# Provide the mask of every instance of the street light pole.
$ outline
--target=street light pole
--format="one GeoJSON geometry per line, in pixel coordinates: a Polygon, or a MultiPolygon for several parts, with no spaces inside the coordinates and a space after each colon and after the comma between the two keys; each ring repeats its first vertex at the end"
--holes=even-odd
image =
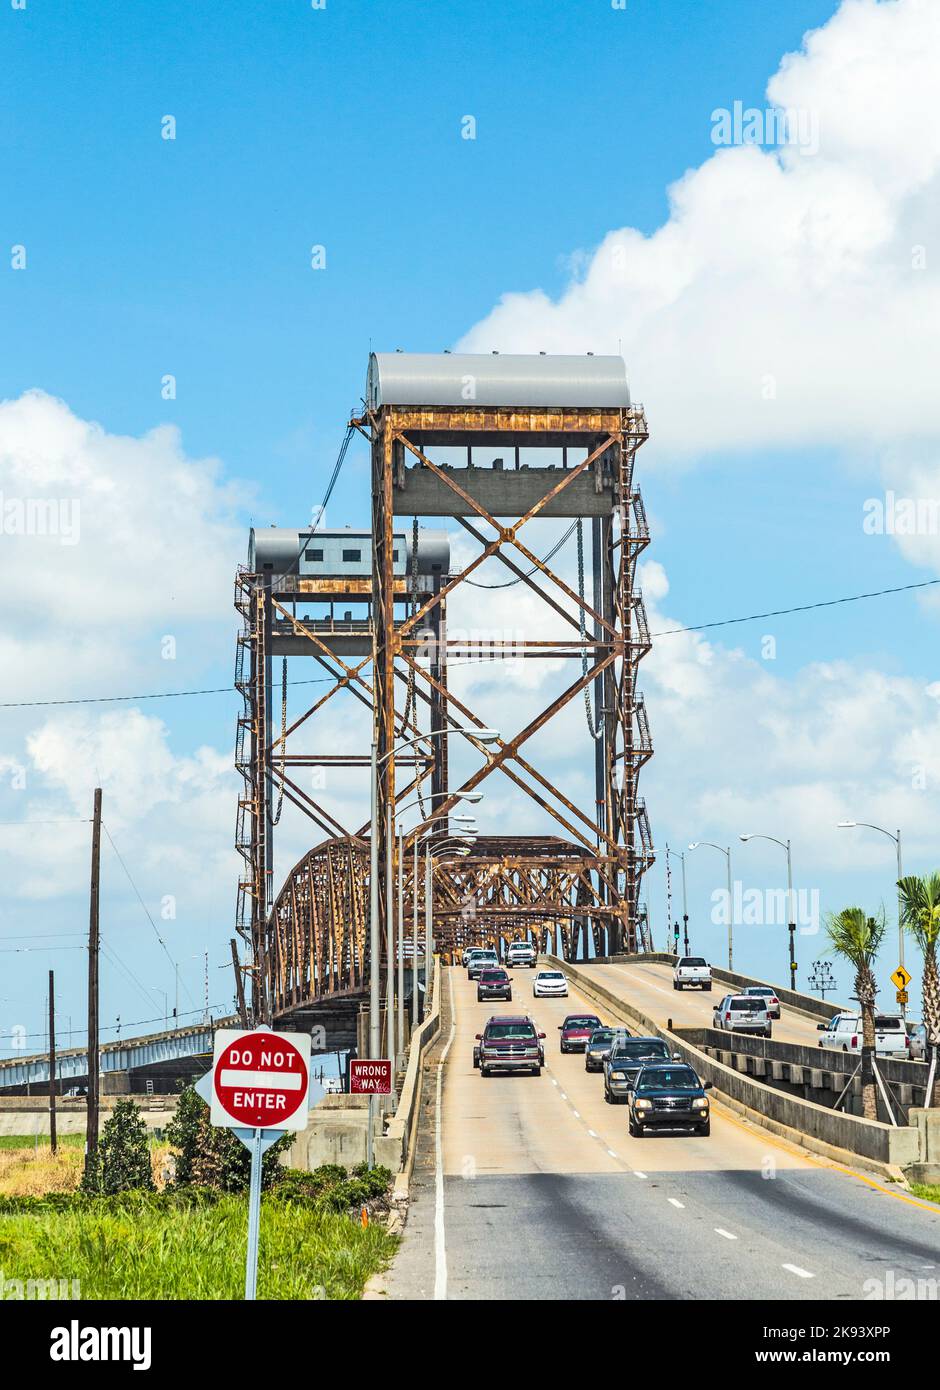
{"type": "Polygon", "coordinates": [[[795,945],[796,917],[793,885],[792,868],[791,842],[789,838],[784,842],[770,835],[750,833],[738,836],[744,844],[753,839],[763,839],[776,844],[785,850],[787,861],[788,891],[788,910],[790,919],[788,923],[789,941],[789,958],[790,988],[796,991],[796,984],[797,964],[795,956],[795,945]]]}
{"type": "MultiPolygon", "coordinates": [[[[901,838],[901,832],[899,828],[894,835],[884,828],[870,823],[851,821],[845,821],[837,823],[837,828],[870,828],[884,835],[896,843],[897,880],[899,884],[903,876],[901,838]]],[[[899,966],[903,971],[905,964],[905,935],[903,925],[903,909],[900,888],[898,888],[897,896],[898,910],[898,960],[899,966]]],[[[907,1004],[902,1006],[903,1017],[907,1018],[907,1004]]]]}
{"type": "Polygon", "coordinates": [[[693,851],[701,846],[707,846],[715,849],[726,857],[728,906],[728,970],[733,971],[733,899],[731,857],[730,846],[725,848],[712,842],[693,842],[688,845],[689,851],[693,851]]]}
{"type": "Polygon", "coordinates": [[[683,900],[684,945],[684,952],[687,957],[689,954],[688,916],[687,905],[686,872],[685,855],[683,851],[680,856],[681,861],[683,900]]]}
{"type": "Polygon", "coordinates": [[[370,1057],[374,1059],[380,1057],[381,1047],[380,998],[380,970],[379,966],[380,944],[378,863],[378,836],[376,832],[378,780],[378,743],[373,739],[371,748],[370,801],[370,959],[369,1048],[370,1057]]]}

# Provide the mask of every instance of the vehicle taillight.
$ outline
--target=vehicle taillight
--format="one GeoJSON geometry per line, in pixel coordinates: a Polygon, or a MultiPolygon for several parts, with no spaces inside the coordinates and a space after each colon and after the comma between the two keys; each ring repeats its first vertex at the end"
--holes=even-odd
{"type": "Polygon", "coordinates": [[[727,1011],[725,1016],[726,1020],[726,1021],[730,1021],[732,1017],[731,1011],[727,1011]]]}
{"type": "Polygon", "coordinates": [[[854,1035],[851,1040],[851,1046],[854,1050],[858,1045],[858,1039],[857,1035],[854,1035]]]}

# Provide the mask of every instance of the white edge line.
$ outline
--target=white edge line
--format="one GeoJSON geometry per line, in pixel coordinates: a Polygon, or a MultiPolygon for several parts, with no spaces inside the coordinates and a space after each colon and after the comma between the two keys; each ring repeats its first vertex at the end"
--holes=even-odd
{"type": "Polygon", "coordinates": [[[444,1213],[444,1186],[442,1144],[442,1086],[443,1068],[455,1036],[456,1026],[452,972],[448,971],[451,1018],[451,1027],[449,1037],[438,1063],[436,1086],[435,1185],[435,1277],[434,1300],[447,1300],[447,1270],[444,1213]]]}

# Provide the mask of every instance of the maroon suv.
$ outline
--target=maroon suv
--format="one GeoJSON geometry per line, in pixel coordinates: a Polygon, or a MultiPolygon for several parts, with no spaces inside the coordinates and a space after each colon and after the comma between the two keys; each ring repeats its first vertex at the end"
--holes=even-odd
{"type": "Polygon", "coordinates": [[[538,1076],[544,1063],[544,1050],[542,1044],[545,1034],[538,1031],[530,1018],[523,1016],[497,1016],[489,1019],[482,1034],[477,1034],[473,1057],[474,1067],[478,1068],[485,1077],[496,1071],[529,1071],[538,1076]]]}
{"type": "Polygon", "coordinates": [[[511,1002],[512,998],[512,979],[504,968],[486,968],[480,973],[477,983],[477,1002],[483,1002],[489,1000],[501,999],[511,1002]]]}
{"type": "Polygon", "coordinates": [[[576,1051],[584,1051],[594,1031],[603,1026],[600,1019],[596,1015],[584,1014],[568,1015],[559,1027],[560,1033],[560,1049],[562,1053],[576,1051]]]}

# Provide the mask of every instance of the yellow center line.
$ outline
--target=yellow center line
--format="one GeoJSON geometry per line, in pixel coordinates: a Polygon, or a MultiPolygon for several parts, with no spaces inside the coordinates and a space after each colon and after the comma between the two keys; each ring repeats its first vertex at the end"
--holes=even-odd
{"type": "Polygon", "coordinates": [[[811,1164],[823,1169],[836,1171],[855,1179],[883,1194],[922,1210],[938,1213],[940,1209],[936,1205],[898,1191],[886,1187],[877,1181],[832,1160],[824,1160],[803,1149],[798,1145],[784,1141],[762,1130],[759,1125],[747,1125],[732,1115],[722,1106],[720,1118],[726,1121],[752,1137],[757,1137],[782,1151],[792,1155],[794,1152],[811,1164]],[[759,1130],[759,1135],[755,1135],[755,1130],[759,1130]]]}

